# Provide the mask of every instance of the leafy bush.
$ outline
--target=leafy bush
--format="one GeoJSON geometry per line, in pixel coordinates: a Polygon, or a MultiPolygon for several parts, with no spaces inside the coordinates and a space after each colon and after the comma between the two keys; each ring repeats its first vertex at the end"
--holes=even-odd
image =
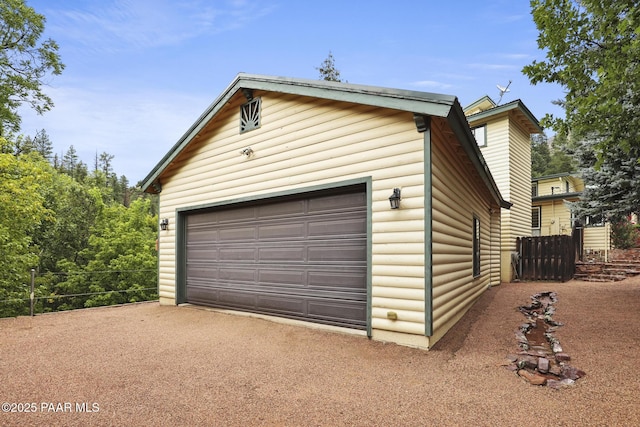
{"type": "Polygon", "coordinates": [[[627,221],[619,221],[612,224],[611,238],[614,247],[620,249],[628,249],[636,246],[636,243],[640,237],[637,229],[634,225],[627,221]]]}

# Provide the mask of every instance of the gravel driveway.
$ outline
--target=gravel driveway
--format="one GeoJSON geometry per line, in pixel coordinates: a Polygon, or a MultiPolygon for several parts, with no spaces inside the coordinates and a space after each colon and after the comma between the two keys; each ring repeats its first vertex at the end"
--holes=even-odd
{"type": "Polygon", "coordinates": [[[534,425],[539,426],[578,425],[640,426],[640,381],[638,377],[640,308],[640,277],[614,283],[591,283],[585,282],[504,284],[488,290],[466,316],[430,352],[367,340],[366,338],[188,307],[160,307],[156,302],[0,320],[0,400],[19,413],[0,413],[0,425],[117,425],[182,426],[205,425],[244,426],[392,426],[463,425],[492,426],[534,425]],[[507,355],[517,350],[514,332],[525,318],[515,307],[529,303],[531,294],[554,290],[559,295],[554,319],[565,324],[556,334],[566,352],[572,356],[571,364],[588,374],[572,387],[559,390],[529,385],[502,365],[507,355]]]}

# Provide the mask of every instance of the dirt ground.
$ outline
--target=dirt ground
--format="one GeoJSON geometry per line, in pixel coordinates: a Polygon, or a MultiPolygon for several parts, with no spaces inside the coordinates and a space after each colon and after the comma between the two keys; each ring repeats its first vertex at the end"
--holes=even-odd
{"type": "Polygon", "coordinates": [[[640,277],[614,283],[591,283],[585,282],[504,284],[488,290],[467,314],[430,352],[369,340],[364,337],[324,331],[188,307],[160,307],[156,302],[0,320],[0,400],[3,404],[0,426],[52,425],[255,426],[391,426],[464,425],[487,426],[535,425],[540,426],[640,426],[639,334],[640,316],[640,277]],[[587,372],[573,387],[559,390],[530,385],[502,366],[508,354],[518,351],[514,333],[525,318],[515,307],[530,303],[530,295],[545,291],[558,292],[555,320],[565,323],[556,333],[565,352],[572,357],[571,365],[587,372]]]}

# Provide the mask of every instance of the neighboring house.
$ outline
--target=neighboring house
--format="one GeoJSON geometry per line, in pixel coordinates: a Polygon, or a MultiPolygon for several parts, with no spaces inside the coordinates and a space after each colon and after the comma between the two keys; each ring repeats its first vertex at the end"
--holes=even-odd
{"type": "Polygon", "coordinates": [[[538,121],[519,99],[503,105],[497,105],[486,95],[464,109],[478,145],[502,196],[514,205],[508,210],[502,210],[501,221],[502,226],[501,237],[501,281],[506,282],[512,281],[514,272],[511,266],[511,256],[516,250],[516,239],[520,237],[531,236],[531,197],[530,193],[531,175],[531,135],[543,132],[538,121]]]}
{"type": "Polygon", "coordinates": [[[371,338],[429,349],[467,311],[488,286],[500,284],[500,211],[511,206],[501,195],[485,163],[457,99],[451,96],[332,82],[239,74],[156,166],[142,182],[145,192],[159,193],[159,213],[163,229],[159,233],[159,295],[161,304],[189,303],[363,330],[371,338]]]}
{"type": "Polygon", "coordinates": [[[579,219],[582,230],[582,241],[583,253],[588,257],[597,254],[600,259],[608,260],[608,254],[611,247],[611,230],[610,223],[604,221],[600,218],[589,217],[577,219],[571,210],[571,203],[579,200],[584,190],[584,182],[580,177],[567,173],[563,173],[533,178],[531,182],[531,199],[532,203],[531,218],[531,231],[533,236],[566,235],[571,235],[575,221],[579,219]]]}

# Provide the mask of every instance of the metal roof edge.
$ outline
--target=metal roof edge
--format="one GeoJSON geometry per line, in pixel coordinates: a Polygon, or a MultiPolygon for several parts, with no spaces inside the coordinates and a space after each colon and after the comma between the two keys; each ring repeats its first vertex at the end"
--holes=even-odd
{"type": "Polygon", "coordinates": [[[496,104],[488,95],[485,95],[480,98],[465,107],[463,107],[463,111],[467,111],[472,109],[480,105],[484,102],[487,101],[495,107],[492,108],[495,108],[496,104]]]}
{"type": "Polygon", "coordinates": [[[582,194],[582,192],[571,192],[569,193],[563,193],[547,195],[544,195],[532,197],[532,202],[546,201],[551,200],[556,200],[572,198],[580,198],[582,194]]]}
{"type": "Polygon", "coordinates": [[[581,178],[578,174],[569,172],[562,172],[564,173],[559,173],[541,176],[537,177],[533,177],[531,180],[532,182],[550,179],[565,177],[569,177],[581,179],[581,178]]]}
{"type": "Polygon", "coordinates": [[[520,99],[517,99],[506,104],[497,106],[493,108],[468,116],[469,121],[481,120],[503,113],[513,110],[519,110],[531,123],[538,133],[542,133],[543,129],[540,125],[538,120],[520,99]]]}
{"type": "Polygon", "coordinates": [[[456,100],[447,119],[450,125],[468,156],[478,171],[482,180],[489,189],[500,206],[509,209],[513,204],[504,200],[484,158],[472,134],[468,123],[461,106],[456,100]]]}

